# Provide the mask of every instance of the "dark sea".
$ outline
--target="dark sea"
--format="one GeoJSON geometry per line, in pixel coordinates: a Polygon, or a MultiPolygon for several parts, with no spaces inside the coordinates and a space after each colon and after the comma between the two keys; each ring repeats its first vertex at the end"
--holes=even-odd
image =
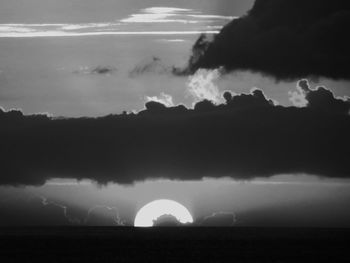
{"type": "Polygon", "coordinates": [[[344,229],[314,229],[300,228],[296,229],[272,228],[204,228],[200,227],[194,228],[149,228],[145,229],[122,227],[45,227],[35,228],[0,228],[0,262],[137,262],[252,262],[267,262],[271,263],[294,262],[327,262],[331,263],[344,262],[350,262],[350,230],[344,229]]]}

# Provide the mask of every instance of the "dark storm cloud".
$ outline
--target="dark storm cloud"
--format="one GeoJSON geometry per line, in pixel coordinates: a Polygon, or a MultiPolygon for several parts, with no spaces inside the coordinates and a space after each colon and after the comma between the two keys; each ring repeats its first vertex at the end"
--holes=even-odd
{"type": "Polygon", "coordinates": [[[256,0],[252,9],[244,16],[231,22],[223,28],[213,41],[208,41],[202,36],[195,44],[193,48],[193,54],[189,62],[187,73],[192,73],[201,68],[207,68],[211,69],[223,66],[227,71],[242,70],[250,70],[273,76],[278,79],[293,79],[310,76],[322,76],[337,79],[350,79],[350,73],[348,65],[350,58],[350,40],[347,33],[350,25],[350,2],[346,0],[256,0]]]}
{"type": "MultiPolygon", "coordinates": [[[[328,177],[346,178],[350,176],[350,167],[347,160],[350,155],[350,115],[341,107],[335,106],[339,101],[332,95],[333,101],[329,103],[329,96],[324,96],[325,90],[318,94],[319,90],[307,93],[308,104],[302,108],[277,106],[270,100],[265,97],[262,91],[256,89],[250,94],[234,95],[227,92],[223,95],[227,103],[215,105],[209,101],[198,102],[193,109],[188,109],[183,106],[168,107],[156,102],[147,102],[146,109],[136,114],[111,115],[98,118],[77,118],[57,119],[42,115],[24,116],[20,111],[0,112],[0,156],[1,162],[0,185],[14,185],[43,184],[48,179],[57,177],[82,179],[87,177],[100,183],[114,182],[124,184],[154,178],[164,178],[186,180],[196,180],[205,177],[213,177],[217,178],[227,176],[237,179],[248,179],[286,173],[305,173],[328,177]]],[[[299,85],[307,88],[302,81],[299,85]]]]}
{"type": "Polygon", "coordinates": [[[291,101],[296,100],[296,104],[301,102],[305,101],[307,106],[310,108],[323,111],[327,111],[335,113],[345,114],[350,113],[350,100],[348,97],[340,98],[336,98],[330,90],[322,86],[315,88],[317,89],[312,89],[309,84],[308,80],[304,79],[299,81],[297,87],[300,91],[298,92],[291,93],[292,96],[291,101]]]}

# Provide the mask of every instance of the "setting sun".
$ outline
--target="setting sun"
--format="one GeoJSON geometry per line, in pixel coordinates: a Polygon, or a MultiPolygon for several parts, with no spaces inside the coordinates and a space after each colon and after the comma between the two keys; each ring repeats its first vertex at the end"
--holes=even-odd
{"type": "Polygon", "coordinates": [[[167,200],[156,200],[147,204],[140,209],[137,214],[135,218],[134,225],[136,227],[152,227],[155,220],[163,215],[171,215],[175,217],[180,223],[184,224],[189,223],[193,223],[193,218],[188,209],[179,203],[171,200],[167,200]]]}

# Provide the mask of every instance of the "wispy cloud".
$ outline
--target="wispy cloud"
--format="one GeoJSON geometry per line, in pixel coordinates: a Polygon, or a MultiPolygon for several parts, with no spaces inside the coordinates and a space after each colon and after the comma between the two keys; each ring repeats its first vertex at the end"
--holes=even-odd
{"type": "Polygon", "coordinates": [[[184,39],[159,39],[155,41],[160,42],[166,42],[181,43],[186,42],[186,40],[184,39]]]}
{"type": "Polygon", "coordinates": [[[41,199],[42,205],[45,206],[52,205],[61,209],[62,209],[63,214],[66,219],[67,219],[69,223],[74,224],[76,225],[81,223],[80,219],[73,217],[68,213],[68,207],[64,205],[58,203],[54,201],[50,201],[47,197],[38,195],[36,195],[37,197],[41,199]]]}
{"type": "Polygon", "coordinates": [[[114,35],[197,35],[202,33],[211,34],[217,34],[219,31],[133,31],[111,32],[98,32],[76,33],[72,33],[61,31],[41,31],[43,32],[21,33],[17,33],[13,32],[7,33],[0,33],[0,38],[22,38],[45,37],[66,37],[89,36],[93,36],[114,35]]]}
{"type": "Polygon", "coordinates": [[[57,23],[52,24],[44,23],[34,23],[28,24],[18,23],[0,24],[0,38],[6,38],[45,37],[64,37],[87,36],[120,35],[194,35],[203,33],[212,34],[217,34],[224,24],[234,18],[230,16],[224,16],[205,14],[195,10],[171,7],[150,7],[139,11],[139,13],[131,14],[127,17],[117,21],[100,23],[85,23],[79,24],[57,23]]]}
{"type": "Polygon", "coordinates": [[[166,94],[162,92],[160,95],[161,96],[156,96],[152,97],[146,96],[146,102],[148,102],[152,101],[161,103],[168,107],[173,107],[174,105],[173,99],[171,95],[166,94]]]}
{"type": "Polygon", "coordinates": [[[117,68],[113,66],[99,66],[91,68],[91,67],[86,66],[82,66],[72,72],[76,74],[93,75],[110,75],[116,72],[117,70],[117,68]]]}
{"type": "Polygon", "coordinates": [[[121,22],[128,23],[196,23],[199,21],[186,19],[188,17],[187,13],[192,11],[189,9],[174,8],[166,7],[154,7],[150,8],[143,9],[140,13],[130,15],[129,17],[121,20],[121,22]]]}
{"type": "Polygon", "coordinates": [[[211,22],[226,21],[234,19],[232,16],[228,16],[210,15],[202,14],[201,12],[190,9],[175,8],[169,7],[152,7],[150,8],[142,9],[140,13],[130,15],[129,17],[121,20],[121,22],[128,23],[182,23],[197,24],[211,22]]]}

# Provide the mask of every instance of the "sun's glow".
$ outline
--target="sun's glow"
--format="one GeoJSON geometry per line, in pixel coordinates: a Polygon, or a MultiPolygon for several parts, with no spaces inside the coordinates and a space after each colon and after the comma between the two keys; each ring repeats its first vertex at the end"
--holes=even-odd
{"type": "Polygon", "coordinates": [[[163,215],[171,215],[177,218],[177,220],[183,224],[189,223],[193,223],[193,219],[192,216],[186,207],[177,202],[170,200],[162,199],[164,200],[156,200],[147,204],[140,209],[137,214],[135,218],[134,225],[136,227],[153,227],[153,221],[163,215]]]}

